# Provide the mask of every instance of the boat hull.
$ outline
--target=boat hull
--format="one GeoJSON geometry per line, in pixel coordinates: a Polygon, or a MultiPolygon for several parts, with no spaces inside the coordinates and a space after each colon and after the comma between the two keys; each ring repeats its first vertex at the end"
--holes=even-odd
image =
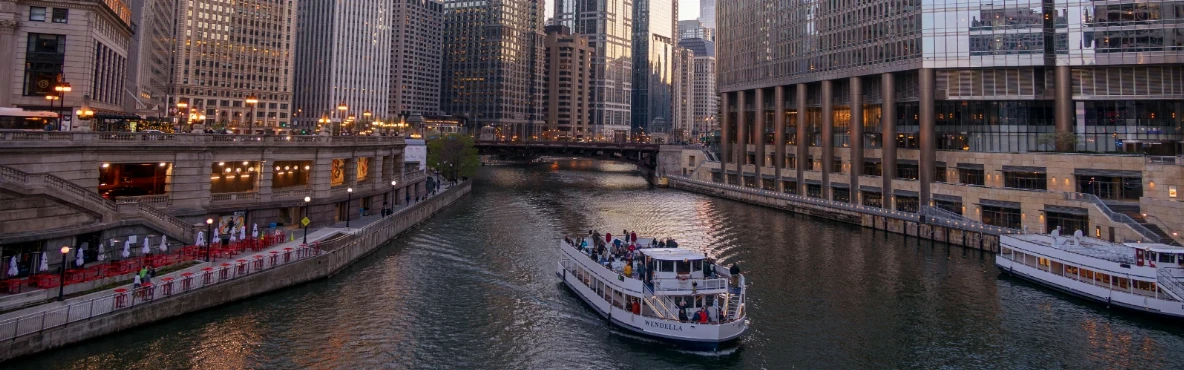
{"type": "Polygon", "coordinates": [[[1063,284],[1057,283],[1042,278],[1037,274],[1046,274],[1042,271],[1036,270],[1021,264],[1015,264],[1005,259],[1001,262],[997,256],[995,264],[1003,273],[1076,297],[1088,300],[1096,303],[1103,304],[1158,317],[1164,317],[1184,320],[1184,302],[1162,300],[1149,297],[1142,297],[1143,307],[1134,302],[1138,297],[1133,300],[1125,294],[1119,292],[1123,297],[1114,298],[1113,293],[1108,297],[1086,292],[1084,288],[1076,289],[1070,285],[1075,282],[1082,285],[1089,285],[1071,279],[1063,284]]]}
{"type": "Polygon", "coordinates": [[[699,325],[688,323],[675,323],[647,318],[616,308],[594,294],[589,297],[586,285],[573,283],[574,277],[566,276],[561,270],[556,272],[557,277],[561,279],[565,286],[595,312],[609,321],[612,325],[629,331],[635,334],[673,344],[681,348],[700,351],[716,351],[736,342],[745,330],[748,323],[743,320],[721,325],[699,325]],[[662,331],[669,332],[676,329],[690,331],[706,328],[718,327],[722,336],[717,339],[695,338],[667,334],[662,331]],[[641,326],[649,324],[650,330],[641,326]],[[607,306],[607,310],[601,306],[607,306]]]}

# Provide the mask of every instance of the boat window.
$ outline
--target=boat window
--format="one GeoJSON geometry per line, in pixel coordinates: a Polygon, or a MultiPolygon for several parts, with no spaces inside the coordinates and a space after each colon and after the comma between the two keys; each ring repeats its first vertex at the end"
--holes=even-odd
{"type": "Polygon", "coordinates": [[[1130,288],[1130,282],[1129,278],[1117,277],[1115,286],[1120,289],[1125,290],[1129,290],[1130,288]]]}
{"type": "Polygon", "coordinates": [[[1159,259],[1158,261],[1162,263],[1174,263],[1175,261],[1176,256],[1174,254],[1166,253],[1160,253],[1159,255],[1159,259]]]}
{"type": "Polygon", "coordinates": [[[702,271],[703,269],[703,261],[701,260],[694,260],[696,261],[692,261],[692,271],[702,271]]]}
{"type": "Polygon", "coordinates": [[[1098,272],[1093,276],[1095,276],[1095,280],[1098,284],[1103,285],[1109,286],[1110,284],[1110,276],[1107,274],[1099,272],[1098,272]]]}
{"type": "Polygon", "coordinates": [[[662,260],[660,264],[661,265],[659,271],[664,272],[673,272],[674,270],[674,261],[662,260]]]}
{"type": "Polygon", "coordinates": [[[1080,276],[1085,279],[1094,280],[1094,273],[1093,271],[1088,269],[1084,268],[1080,269],[1080,276]]]}
{"type": "Polygon", "coordinates": [[[1065,275],[1071,275],[1075,276],[1078,275],[1078,268],[1074,266],[1066,265],[1065,266],[1065,275]]]}
{"type": "Polygon", "coordinates": [[[1038,258],[1038,264],[1041,266],[1048,267],[1050,264],[1048,259],[1044,258],[1038,258]]]}
{"type": "Polygon", "coordinates": [[[679,261],[675,264],[677,269],[676,273],[681,274],[689,274],[690,272],[690,263],[687,261],[679,261]]]}

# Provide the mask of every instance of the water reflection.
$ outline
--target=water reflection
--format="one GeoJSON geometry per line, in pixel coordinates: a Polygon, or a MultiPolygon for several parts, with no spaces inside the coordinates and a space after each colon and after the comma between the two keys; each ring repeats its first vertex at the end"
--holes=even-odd
{"type": "Polygon", "coordinates": [[[674,190],[651,188],[625,165],[587,161],[561,161],[556,164],[482,167],[472,195],[335,277],[4,365],[4,369],[239,368],[293,369],[358,368],[604,369],[611,368],[965,368],[1184,368],[1184,333],[1178,324],[1115,312],[999,275],[989,254],[674,190]],[[561,285],[553,275],[558,254],[553,243],[565,233],[586,233],[590,227],[615,233],[627,228],[643,234],[677,238],[683,244],[742,267],[751,281],[749,311],[753,327],[737,348],[721,354],[688,353],[612,328],[561,285]]]}

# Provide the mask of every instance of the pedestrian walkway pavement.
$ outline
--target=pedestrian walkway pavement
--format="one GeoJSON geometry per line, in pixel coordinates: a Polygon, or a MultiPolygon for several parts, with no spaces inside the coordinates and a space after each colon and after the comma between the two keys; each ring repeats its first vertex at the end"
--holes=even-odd
{"type": "MultiPolygon", "coordinates": [[[[239,260],[249,260],[256,255],[268,256],[273,252],[282,253],[287,250],[292,250],[302,245],[304,241],[304,228],[284,228],[285,241],[262,250],[254,251],[245,251],[229,257],[214,258],[209,262],[203,262],[178,271],[158,275],[151,280],[158,285],[164,278],[169,277],[176,281],[181,281],[187,272],[190,276],[196,276],[211,269],[217,269],[221,264],[239,260]]],[[[13,319],[47,312],[73,304],[111,296],[117,293],[116,290],[127,291],[133,291],[133,283],[128,283],[108,289],[70,298],[63,301],[55,301],[0,314],[0,323],[13,319]]],[[[308,230],[307,240],[310,245],[342,233],[351,234],[366,226],[383,219],[380,214],[373,214],[349,221],[350,227],[346,228],[346,221],[340,221],[328,227],[308,230]]],[[[396,214],[401,210],[418,202],[398,206],[393,209],[396,214]]],[[[442,186],[438,192],[446,191],[450,186],[442,186]]]]}

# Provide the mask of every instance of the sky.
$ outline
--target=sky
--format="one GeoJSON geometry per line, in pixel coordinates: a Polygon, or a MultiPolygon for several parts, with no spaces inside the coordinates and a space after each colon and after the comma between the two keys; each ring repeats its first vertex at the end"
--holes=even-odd
{"type": "MultiPolygon", "coordinates": [[[[699,0],[677,0],[679,3],[679,20],[693,20],[698,18],[699,14],[699,0]]],[[[552,17],[554,13],[554,4],[556,0],[546,0],[547,9],[546,12],[546,18],[552,17]]]]}

